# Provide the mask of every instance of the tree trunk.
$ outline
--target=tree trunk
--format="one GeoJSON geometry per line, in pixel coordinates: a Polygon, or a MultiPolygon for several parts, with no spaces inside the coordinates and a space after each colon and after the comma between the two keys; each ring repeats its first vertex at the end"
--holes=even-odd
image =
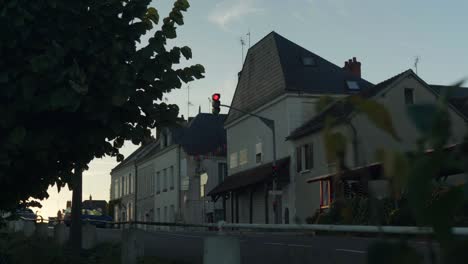
{"type": "Polygon", "coordinates": [[[71,220],[70,239],[71,245],[74,255],[79,256],[81,251],[82,239],[82,226],[81,219],[82,197],[82,168],[76,165],[74,175],[72,181],[73,185],[72,208],[71,216],[71,220]]]}

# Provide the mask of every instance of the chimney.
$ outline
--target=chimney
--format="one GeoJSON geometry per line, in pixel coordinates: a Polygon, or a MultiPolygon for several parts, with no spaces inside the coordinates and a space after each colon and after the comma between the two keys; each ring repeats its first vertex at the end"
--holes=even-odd
{"type": "Polygon", "coordinates": [[[349,61],[345,61],[345,64],[343,68],[344,69],[348,71],[357,77],[361,78],[361,62],[357,61],[355,56],[354,58],[347,60],[349,61]]]}

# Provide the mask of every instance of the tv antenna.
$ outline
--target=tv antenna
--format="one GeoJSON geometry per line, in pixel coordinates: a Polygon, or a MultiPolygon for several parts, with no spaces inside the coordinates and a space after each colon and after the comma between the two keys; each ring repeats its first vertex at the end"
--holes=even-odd
{"type": "Polygon", "coordinates": [[[246,44],[244,39],[242,38],[244,37],[240,37],[240,42],[242,49],[242,50],[241,64],[243,64],[244,58],[244,47],[246,44]]]}
{"type": "Polygon", "coordinates": [[[417,76],[418,74],[418,65],[420,61],[420,57],[418,56],[415,57],[414,66],[416,74],[417,76]]]}
{"type": "Polygon", "coordinates": [[[248,32],[246,35],[248,38],[248,47],[250,50],[251,44],[251,37],[250,28],[248,32]]]}

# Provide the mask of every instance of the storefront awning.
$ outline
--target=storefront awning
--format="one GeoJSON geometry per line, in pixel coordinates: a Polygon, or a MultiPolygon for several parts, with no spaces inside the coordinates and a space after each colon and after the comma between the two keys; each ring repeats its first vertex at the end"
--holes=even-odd
{"type": "MultiPolygon", "coordinates": [[[[272,162],[266,164],[234,174],[230,176],[226,177],[226,179],[207,194],[210,196],[217,196],[225,193],[242,189],[246,187],[270,181],[273,179],[272,172],[273,174],[272,162]]],[[[290,169],[290,157],[286,157],[277,161],[278,173],[280,182],[289,182],[290,169]]]]}

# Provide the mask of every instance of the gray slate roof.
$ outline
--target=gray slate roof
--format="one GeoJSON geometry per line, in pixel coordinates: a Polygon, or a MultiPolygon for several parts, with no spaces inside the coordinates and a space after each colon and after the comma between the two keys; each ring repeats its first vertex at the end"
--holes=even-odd
{"type": "MultiPolygon", "coordinates": [[[[252,111],[263,105],[288,92],[292,92],[314,94],[350,94],[356,91],[349,90],[345,81],[356,81],[361,89],[365,89],[372,86],[370,82],[358,77],[312,52],[296,44],[280,35],[275,32],[271,32],[261,40],[251,47],[248,52],[242,69],[231,105],[245,111],[252,111]],[[312,66],[304,65],[303,58],[311,58],[313,62],[312,66]]],[[[244,115],[236,111],[229,111],[226,125],[244,115]]]]}
{"type": "MultiPolygon", "coordinates": [[[[350,115],[355,109],[351,103],[347,100],[338,100],[325,109],[316,116],[312,118],[301,126],[291,132],[287,139],[297,139],[304,136],[314,132],[318,131],[324,127],[326,118],[331,117],[338,121],[343,119],[350,115]]],[[[404,75],[413,73],[413,70],[407,70],[390,78],[374,86],[361,91],[361,92],[358,94],[364,98],[371,98],[379,92],[397,80],[404,75]]]]}

